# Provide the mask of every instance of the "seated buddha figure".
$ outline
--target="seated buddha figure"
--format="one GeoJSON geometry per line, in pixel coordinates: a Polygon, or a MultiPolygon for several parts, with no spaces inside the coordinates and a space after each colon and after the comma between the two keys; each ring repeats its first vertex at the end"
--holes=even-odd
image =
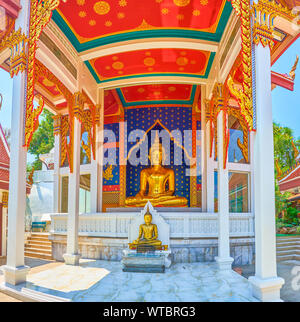
{"type": "Polygon", "coordinates": [[[156,246],[161,246],[162,242],[156,238],[158,238],[158,232],[157,225],[152,223],[152,216],[150,212],[149,211],[149,206],[144,216],[144,219],[145,223],[140,225],[139,228],[139,234],[137,239],[135,240],[130,244],[129,245],[130,247],[135,246],[141,245],[156,246]]]}
{"type": "Polygon", "coordinates": [[[175,177],[174,170],[162,166],[162,161],[164,150],[157,135],[153,144],[149,152],[149,158],[151,163],[151,167],[142,170],[140,176],[140,190],[135,196],[126,198],[125,205],[130,207],[143,207],[149,200],[153,206],[161,206],[170,207],[187,206],[188,200],[184,197],[179,197],[174,195],[175,189],[175,177]],[[168,186],[168,189],[165,187],[168,186]]]}

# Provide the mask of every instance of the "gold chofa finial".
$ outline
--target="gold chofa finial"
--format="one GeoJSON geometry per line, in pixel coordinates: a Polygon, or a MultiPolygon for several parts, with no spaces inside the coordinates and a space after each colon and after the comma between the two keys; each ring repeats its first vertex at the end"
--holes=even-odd
{"type": "Polygon", "coordinates": [[[295,70],[296,70],[299,59],[299,57],[297,54],[296,59],[292,68],[291,69],[290,73],[289,71],[289,75],[294,81],[295,77],[295,70]]]}

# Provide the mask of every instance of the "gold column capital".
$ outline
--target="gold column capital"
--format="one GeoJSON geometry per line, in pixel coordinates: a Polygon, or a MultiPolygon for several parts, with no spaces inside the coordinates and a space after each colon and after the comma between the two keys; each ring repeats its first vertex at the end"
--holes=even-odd
{"type": "Polygon", "coordinates": [[[24,72],[27,66],[28,56],[26,50],[26,46],[28,39],[20,27],[17,31],[14,30],[3,39],[0,44],[0,50],[6,48],[10,48],[11,53],[10,58],[10,74],[12,78],[20,72],[24,72]]]}
{"type": "Polygon", "coordinates": [[[260,0],[256,3],[254,2],[251,9],[252,13],[253,21],[253,41],[257,46],[260,42],[264,47],[269,46],[271,50],[274,45],[274,39],[273,35],[274,27],[274,18],[279,16],[291,21],[297,17],[297,14],[292,13],[292,10],[289,9],[276,2],[275,0],[260,0]]]}
{"type": "Polygon", "coordinates": [[[84,106],[84,101],[82,93],[79,91],[77,92],[75,92],[73,96],[74,98],[74,104],[73,109],[74,117],[75,117],[81,122],[82,122],[84,106]]]}

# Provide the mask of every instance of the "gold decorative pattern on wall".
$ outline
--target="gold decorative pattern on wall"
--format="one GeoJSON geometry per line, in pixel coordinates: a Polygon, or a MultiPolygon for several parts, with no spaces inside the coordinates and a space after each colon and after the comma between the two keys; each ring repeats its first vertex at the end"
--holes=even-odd
{"type": "Polygon", "coordinates": [[[3,192],[2,193],[2,206],[5,208],[9,207],[8,206],[8,201],[9,193],[5,191],[3,192]]]}

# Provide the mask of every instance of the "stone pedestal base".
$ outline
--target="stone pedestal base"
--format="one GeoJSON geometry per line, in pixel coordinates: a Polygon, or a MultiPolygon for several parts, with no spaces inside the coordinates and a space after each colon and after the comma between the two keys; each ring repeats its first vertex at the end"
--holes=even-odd
{"type": "Polygon", "coordinates": [[[169,268],[171,264],[171,260],[169,258],[171,251],[156,251],[152,254],[142,253],[138,253],[134,250],[127,249],[123,251],[122,262],[123,272],[136,272],[159,273],[164,273],[165,268],[169,268]]]}
{"type": "Polygon", "coordinates": [[[65,263],[65,264],[70,265],[79,265],[79,261],[81,257],[81,255],[77,254],[64,254],[63,256],[65,263]]]}
{"type": "Polygon", "coordinates": [[[234,260],[232,257],[225,258],[215,257],[215,259],[218,265],[218,268],[221,270],[231,270],[232,268],[232,264],[234,260]]]}
{"type": "Polygon", "coordinates": [[[26,276],[30,269],[30,267],[26,266],[22,266],[15,268],[16,267],[12,267],[5,265],[7,266],[2,267],[2,270],[4,274],[4,280],[5,284],[17,285],[21,283],[26,282],[26,276]]]}
{"type": "Polygon", "coordinates": [[[280,295],[280,290],[282,286],[284,283],[284,279],[278,277],[263,279],[260,278],[255,276],[251,276],[248,280],[252,284],[253,296],[260,300],[264,302],[281,302],[280,295]]]}

